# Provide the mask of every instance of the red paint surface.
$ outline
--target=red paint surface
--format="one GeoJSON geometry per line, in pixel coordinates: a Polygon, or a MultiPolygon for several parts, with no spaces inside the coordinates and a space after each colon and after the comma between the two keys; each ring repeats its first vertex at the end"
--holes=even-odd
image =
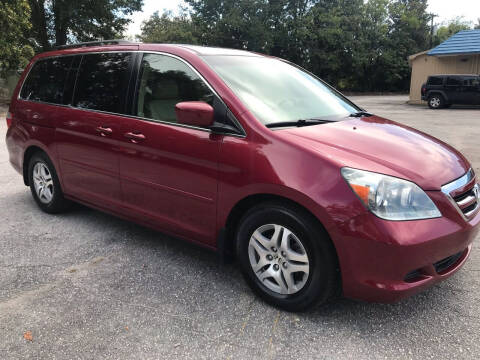
{"type": "Polygon", "coordinates": [[[176,104],[175,109],[176,114],[178,123],[183,124],[200,127],[208,127],[212,125],[214,120],[214,111],[213,107],[206,103],[198,101],[191,101],[189,102],[183,102],[176,104]]]}

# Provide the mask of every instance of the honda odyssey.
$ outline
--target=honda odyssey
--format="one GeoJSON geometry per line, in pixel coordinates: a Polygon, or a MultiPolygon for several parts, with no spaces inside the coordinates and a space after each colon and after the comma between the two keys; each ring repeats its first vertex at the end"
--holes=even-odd
{"type": "Polygon", "coordinates": [[[183,45],[142,44],[115,41],[68,46],[36,56],[28,65],[15,90],[7,116],[7,143],[11,165],[20,173],[39,207],[48,214],[65,211],[72,202],[81,203],[218,251],[223,258],[234,256],[251,288],[266,301],[287,310],[298,311],[320,304],[339,294],[368,301],[393,302],[424,289],[454,274],[466,261],[480,221],[479,185],[469,162],[462,154],[443,142],[414,129],[366,112],[314,75],[285,60],[244,51],[183,45]]]}

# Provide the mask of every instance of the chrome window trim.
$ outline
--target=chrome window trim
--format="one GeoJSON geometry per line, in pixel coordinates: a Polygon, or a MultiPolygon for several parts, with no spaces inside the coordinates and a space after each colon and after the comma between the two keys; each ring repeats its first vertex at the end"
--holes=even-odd
{"type": "Polygon", "coordinates": [[[198,127],[184,124],[181,124],[141,117],[135,115],[115,113],[93,109],[88,109],[77,107],[70,105],[58,104],[24,99],[20,97],[24,85],[33,67],[40,61],[55,58],[71,56],[82,56],[91,54],[114,53],[137,53],[146,54],[148,53],[168,56],[176,59],[182,62],[194,72],[207,86],[212,92],[222,103],[231,114],[233,118],[234,122],[241,134],[229,133],[223,133],[218,135],[246,138],[247,134],[245,130],[233,113],[223,100],[205,78],[188,62],[184,59],[176,55],[160,51],[140,50],[117,50],[109,51],[104,51],[84,52],[72,54],[53,55],[42,57],[36,60],[29,69],[23,80],[22,84],[17,96],[17,100],[43,104],[54,106],[67,107],[73,109],[114,115],[137,119],[150,122],[159,123],[180,127],[193,129],[213,133],[211,129],[198,127]]]}
{"type": "Polygon", "coordinates": [[[463,212],[456,202],[450,194],[451,192],[464,186],[474,179],[475,175],[471,167],[464,175],[457,179],[451,182],[446,184],[441,187],[441,191],[445,194],[447,198],[450,202],[457,210],[465,221],[467,222],[471,220],[471,216],[475,214],[480,208],[480,197],[479,193],[480,189],[479,184],[474,184],[474,188],[476,188],[477,198],[477,204],[476,208],[470,211],[469,213],[465,214],[463,212]]]}
{"type": "MultiPolygon", "coordinates": [[[[247,135],[246,132],[237,119],[233,113],[223,100],[210,84],[191,64],[184,59],[176,55],[159,51],[141,50],[137,52],[144,54],[155,54],[167,56],[174,58],[182,62],[196,74],[207,86],[214,95],[218,98],[228,111],[232,114],[234,122],[241,134],[221,134],[226,135],[240,137],[244,138],[247,135]]],[[[212,132],[210,129],[201,128],[188,125],[181,124],[164,121],[145,118],[133,115],[134,118],[138,118],[144,120],[180,126],[206,130],[212,132]]]]}

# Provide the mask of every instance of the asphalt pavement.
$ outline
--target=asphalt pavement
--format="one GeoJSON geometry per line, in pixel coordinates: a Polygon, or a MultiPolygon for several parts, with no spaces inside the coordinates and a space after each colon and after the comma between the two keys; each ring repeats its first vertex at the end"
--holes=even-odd
{"type": "MultiPolygon", "coordinates": [[[[478,359],[480,355],[480,252],[477,238],[470,258],[462,270],[449,279],[420,294],[393,305],[373,304],[343,299],[310,312],[299,314],[288,313],[269,306],[253,295],[243,280],[235,264],[220,266],[214,253],[103,213],[80,206],[65,214],[52,216],[41,212],[35,204],[28,189],[10,165],[3,134],[0,138],[0,359],[38,358],[43,359],[252,359],[478,359]]],[[[439,137],[462,151],[480,174],[480,109],[453,108],[448,110],[433,111],[421,106],[405,105],[405,96],[353,97],[370,111],[410,125],[439,137]]],[[[6,133],[5,108],[0,108],[0,134],[6,133]]]]}

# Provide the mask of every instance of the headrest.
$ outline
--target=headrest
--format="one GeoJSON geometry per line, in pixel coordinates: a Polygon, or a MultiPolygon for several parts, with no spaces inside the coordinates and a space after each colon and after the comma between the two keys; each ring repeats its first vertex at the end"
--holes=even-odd
{"type": "Polygon", "coordinates": [[[157,81],[152,87],[152,97],[156,100],[178,99],[178,94],[179,92],[177,82],[171,79],[164,79],[166,80],[157,81]]]}

